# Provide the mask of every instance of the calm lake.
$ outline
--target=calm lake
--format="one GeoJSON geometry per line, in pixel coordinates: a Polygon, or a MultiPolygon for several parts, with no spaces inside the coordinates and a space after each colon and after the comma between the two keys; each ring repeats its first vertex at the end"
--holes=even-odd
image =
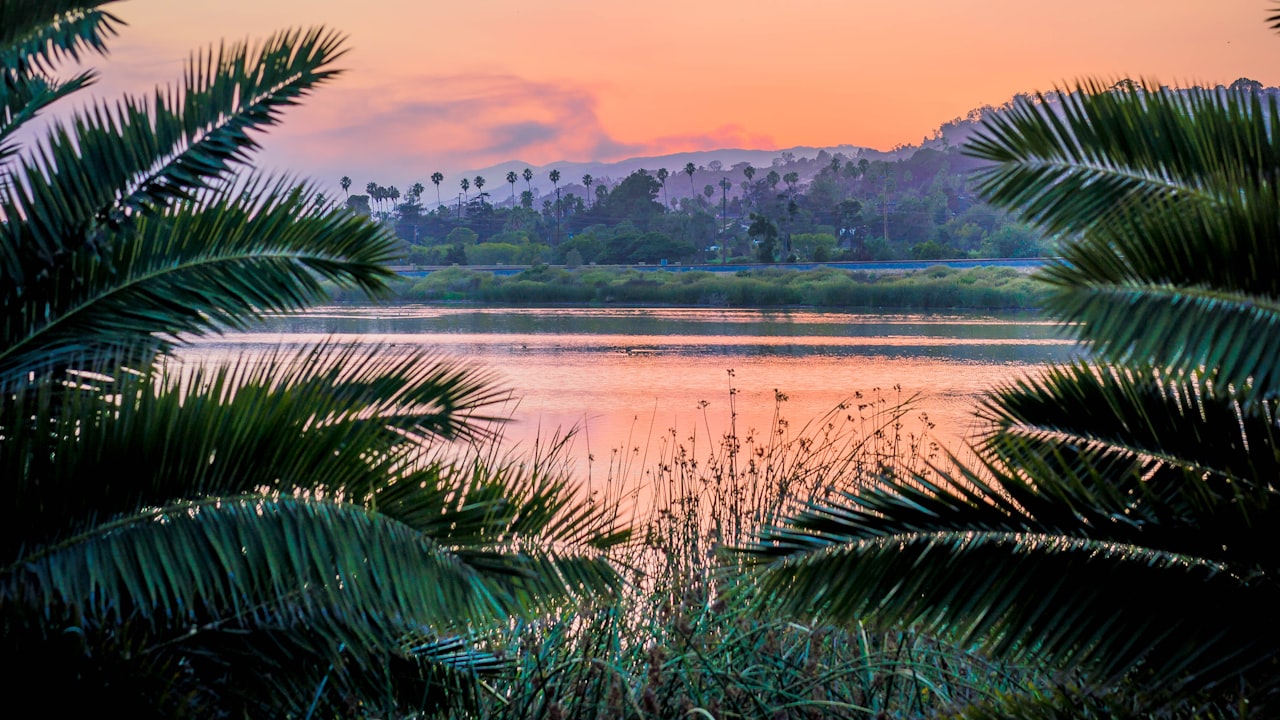
{"type": "Polygon", "coordinates": [[[1054,325],[1033,314],[1003,315],[671,308],[522,308],[390,306],[321,308],[301,316],[280,318],[258,331],[200,340],[183,354],[214,356],[327,340],[428,348],[490,370],[514,393],[504,442],[513,448],[529,447],[535,439],[576,427],[573,455],[581,460],[624,449],[641,452],[671,437],[713,444],[727,429],[731,387],[739,432],[772,428],[777,408],[792,434],[861,392],[862,400],[878,398],[892,402],[919,394],[913,410],[904,420],[904,434],[923,431],[922,411],[935,426],[928,434],[946,448],[957,449],[978,427],[972,416],[975,400],[982,391],[1033,371],[1047,362],[1070,359],[1074,347],[1054,325]]]}

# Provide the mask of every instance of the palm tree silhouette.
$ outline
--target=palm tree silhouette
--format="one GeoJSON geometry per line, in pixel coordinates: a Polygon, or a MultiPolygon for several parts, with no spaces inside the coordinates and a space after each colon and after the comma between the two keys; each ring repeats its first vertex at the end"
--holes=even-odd
{"type": "Polygon", "coordinates": [[[690,162],[685,165],[684,171],[690,178],[691,190],[696,198],[696,191],[697,193],[694,183],[694,175],[697,169],[694,163],[690,162]]]}
{"type": "Polygon", "coordinates": [[[512,209],[516,209],[516,199],[514,187],[518,179],[518,175],[513,171],[509,171],[506,175],[506,179],[511,186],[512,200],[512,209]]]}
{"type": "Polygon", "coordinates": [[[589,174],[584,174],[582,181],[586,189],[586,194],[589,202],[591,198],[590,190],[593,182],[593,177],[589,174]]]}
{"type": "Polygon", "coordinates": [[[533,171],[529,168],[525,168],[522,173],[522,177],[526,182],[527,190],[531,191],[531,181],[534,175],[533,171]]]}
{"type": "Polygon", "coordinates": [[[556,194],[555,209],[556,228],[553,246],[558,246],[560,229],[560,218],[561,206],[560,193],[558,187],[558,182],[561,176],[559,170],[553,170],[549,172],[549,177],[553,184],[556,194]]]}
{"type": "Polygon", "coordinates": [[[474,180],[474,184],[478,194],[478,198],[483,204],[483,194],[482,189],[486,182],[485,178],[482,176],[477,176],[474,180]]]}
{"type": "Polygon", "coordinates": [[[349,197],[348,191],[352,183],[351,177],[347,176],[343,176],[340,180],[340,185],[344,193],[344,197],[350,198],[349,197]]]}
{"type": "Polygon", "coordinates": [[[666,182],[670,174],[666,168],[659,168],[656,173],[656,176],[662,186],[664,197],[664,206],[669,206],[669,199],[667,195],[666,182]]]}
{"type": "Polygon", "coordinates": [[[443,204],[440,197],[440,185],[444,178],[443,174],[437,171],[433,173],[430,177],[431,180],[436,187],[437,191],[438,206],[443,204]]]}

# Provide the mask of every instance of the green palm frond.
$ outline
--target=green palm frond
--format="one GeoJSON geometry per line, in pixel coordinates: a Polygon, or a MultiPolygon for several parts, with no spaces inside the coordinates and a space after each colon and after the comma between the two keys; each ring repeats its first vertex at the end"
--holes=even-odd
{"type": "MultiPolygon", "coordinates": [[[[0,80],[0,168],[10,158],[17,154],[20,147],[15,136],[20,128],[45,108],[91,84],[96,76],[90,70],[65,80],[56,80],[37,76],[28,78],[11,77],[0,80]]],[[[0,186],[6,186],[13,180],[6,176],[0,176],[0,186]]]]}
{"type": "Polygon", "coordinates": [[[183,332],[197,335],[240,327],[270,312],[298,310],[326,298],[320,277],[378,295],[391,273],[384,265],[393,252],[394,238],[368,220],[339,209],[315,210],[310,188],[289,186],[288,182],[257,179],[235,190],[209,191],[194,203],[183,203],[163,214],[139,219],[135,231],[112,241],[103,255],[82,249],[40,283],[7,288],[0,329],[5,338],[0,349],[0,380],[25,376],[28,372],[68,366],[83,358],[117,352],[117,363],[144,362],[151,354],[172,347],[183,332]],[[247,203],[246,194],[258,199],[247,203]]]}
{"type": "MultiPolygon", "coordinates": [[[[0,167],[19,150],[16,132],[46,107],[92,83],[96,75],[91,69],[59,81],[51,75],[56,64],[63,61],[79,61],[88,53],[105,54],[105,42],[122,23],[111,14],[99,9],[106,2],[67,2],[60,0],[33,2],[25,0],[0,0],[0,167]]],[[[10,184],[12,179],[0,177],[0,188],[10,184]]]]}
{"type": "MultiPolygon", "coordinates": [[[[305,703],[322,685],[308,676],[328,664],[336,685],[388,680],[398,662],[472,671],[497,668],[497,660],[453,642],[440,643],[440,634],[506,619],[509,604],[492,593],[481,569],[402,524],[353,505],[308,498],[251,495],[175,503],[107,521],[57,545],[30,549],[0,573],[0,603],[12,625],[17,605],[33,608],[44,633],[54,635],[74,627],[94,644],[129,642],[140,656],[165,654],[182,658],[182,665],[198,670],[192,659],[211,656],[228,662],[232,643],[261,656],[253,666],[269,677],[269,658],[287,648],[288,660],[304,663],[304,668],[280,667],[273,684],[289,682],[302,689],[291,700],[305,703]]],[[[203,690],[215,687],[225,671],[194,679],[203,690]]],[[[289,704],[285,698],[275,698],[275,707],[289,704]]]]}
{"type": "Polygon", "coordinates": [[[0,195],[0,215],[26,220],[6,227],[5,244],[23,253],[24,265],[4,257],[0,267],[16,282],[28,282],[62,254],[100,243],[102,233],[117,229],[138,213],[155,211],[227,179],[231,166],[242,163],[257,144],[249,132],[277,124],[281,111],[339,72],[327,67],[342,54],[340,36],[319,28],[278,34],[257,47],[241,44],[196,56],[189,60],[185,85],[157,92],[153,100],[126,99],[115,105],[99,104],[73,117],[69,124],[56,124],[47,141],[21,160],[14,176],[0,195]]]}
{"type": "Polygon", "coordinates": [[[89,53],[102,55],[106,53],[105,41],[116,34],[123,21],[101,8],[114,0],[0,0],[0,67],[13,74],[47,73],[52,71],[57,63],[69,60],[76,63],[89,53]]]}
{"type": "Polygon", "coordinates": [[[1280,327],[1280,191],[1275,179],[1280,171],[1280,109],[1274,96],[1214,90],[1112,91],[1088,82],[1071,93],[1056,93],[993,118],[967,152],[996,164],[980,172],[980,191],[998,206],[1022,211],[1049,231],[1081,235],[1039,274],[1053,287],[1046,306],[1104,359],[1121,363],[1148,363],[1235,390],[1247,404],[1280,394],[1280,370],[1276,328],[1280,327]]]}
{"type": "Polygon", "coordinates": [[[981,414],[994,425],[979,445],[977,466],[956,465],[940,479],[886,475],[827,504],[814,504],[746,549],[751,590],[793,612],[842,621],[870,619],[883,624],[915,624],[929,631],[954,634],[1001,656],[1080,670],[1093,686],[1157,688],[1171,699],[1243,682],[1269,692],[1280,624],[1261,609],[1280,600],[1275,548],[1280,546],[1280,490],[1275,483],[1280,456],[1275,452],[1273,410],[1247,415],[1235,400],[1207,393],[1194,382],[1173,382],[1152,369],[1079,365],[1054,368],[1038,379],[1019,381],[992,394],[981,414]]]}
{"type": "MultiPolygon", "coordinates": [[[[979,523],[935,523],[930,529],[916,519],[916,531],[878,532],[875,525],[847,515],[859,502],[850,497],[837,509],[814,507],[747,550],[762,559],[750,570],[755,592],[776,600],[784,610],[830,620],[872,619],[886,625],[902,623],[976,643],[1003,657],[1085,669],[1099,688],[1137,677],[1146,686],[1183,686],[1201,690],[1249,674],[1266,677],[1280,630],[1264,609],[1280,600],[1280,587],[1251,587],[1252,574],[1241,577],[1230,566],[1196,557],[1070,534],[981,529],[979,523]],[[1241,614],[1257,620],[1244,625],[1235,621],[1241,614]]],[[[919,517],[920,506],[905,499],[898,505],[906,518],[919,517]]],[[[886,514],[883,525],[894,526],[905,521],[886,514]]],[[[885,514],[888,506],[879,502],[873,510],[885,514]]]]}
{"type": "MultiPolygon", "coordinates": [[[[10,482],[11,500],[4,509],[6,532],[19,544],[71,532],[94,515],[128,513],[139,506],[161,505],[176,498],[239,494],[262,490],[288,494],[296,491],[334,493],[358,502],[368,502],[417,463],[429,442],[438,439],[471,441],[492,438],[497,409],[510,394],[494,387],[490,376],[422,351],[392,352],[388,347],[319,347],[272,353],[255,363],[244,360],[214,367],[176,368],[153,379],[124,373],[119,380],[88,384],[86,390],[70,392],[54,379],[22,388],[2,404],[0,466],[10,482]],[[102,480],[127,466],[127,477],[112,483],[102,480]]],[[[452,493],[462,498],[455,475],[441,474],[427,493],[421,472],[401,483],[410,497],[442,512],[451,506],[443,499],[452,493]]]]}

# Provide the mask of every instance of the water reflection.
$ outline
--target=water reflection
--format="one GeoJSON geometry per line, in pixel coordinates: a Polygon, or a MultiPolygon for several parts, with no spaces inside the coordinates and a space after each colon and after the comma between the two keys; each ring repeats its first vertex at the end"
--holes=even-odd
{"type": "Polygon", "coordinates": [[[656,437],[704,435],[700,443],[713,442],[727,424],[729,390],[733,384],[740,428],[764,429],[773,421],[775,389],[789,396],[781,411],[796,429],[859,392],[898,398],[920,393],[919,406],[937,426],[934,435],[951,448],[977,428],[972,418],[973,401],[981,392],[1050,362],[1069,359],[1074,347],[1055,325],[1035,315],[922,314],[813,311],[623,308],[510,309],[424,306],[323,308],[304,315],[277,318],[258,331],[195,341],[188,353],[210,356],[260,351],[277,345],[325,341],[382,343],[388,350],[429,348],[493,370],[519,397],[507,441],[524,444],[557,428],[582,427],[580,455],[653,442],[656,437]]]}

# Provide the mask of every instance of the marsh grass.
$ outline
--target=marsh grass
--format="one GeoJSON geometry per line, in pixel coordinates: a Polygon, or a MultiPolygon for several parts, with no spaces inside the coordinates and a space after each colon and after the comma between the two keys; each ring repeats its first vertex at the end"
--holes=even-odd
{"type": "Polygon", "coordinates": [[[621,598],[587,603],[555,617],[514,627],[506,644],[515,651],[510,675],[484,685],[473,710],[493,718],[822,718],[918,716],[992,695],[1022,682],[1021,673],[946,644],[902,630],[874,632],[860,624],[843,627],[800,624],[771,614],[749,588],[725,592],[738,576],[719,550],[744,544],[761,527],[811,501],[850,489],[862,479],[893,473],[930,474],[947,459],[931,437],[932,423],[898,388],[856,394],[823,417],[794,428],[786,416],[786,395],[776,391],[774,416],[768,428],[739,428],[731,370],[727,418],[714,423],[704,401],[702,427],[683,435],[671,429],[652,444],[611,451],[606,476],[591,488],[597,501],[632,513],[636,540],[614,556],[629,580],[621,598]],[[711,427],[728,428],[714,438],[711,427]]]}

